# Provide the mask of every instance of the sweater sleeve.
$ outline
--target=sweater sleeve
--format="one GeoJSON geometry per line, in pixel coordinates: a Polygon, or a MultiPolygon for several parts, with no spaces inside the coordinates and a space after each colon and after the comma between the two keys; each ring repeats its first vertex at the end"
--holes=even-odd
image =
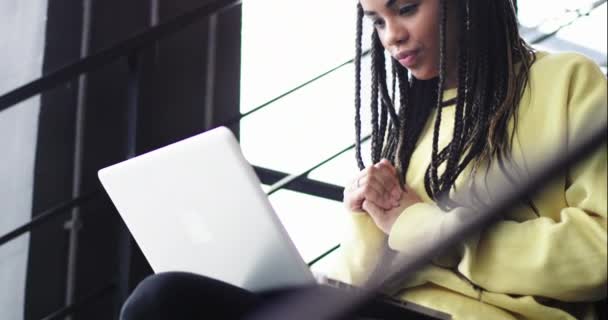
{"type": "MultiPolygon", "coordinates": [[[[503,220],[470,237],[462,246],[462,257],[458,265],[460,273],[486,290],[508,294],[540,296],[569,302],[598,300],[606,297],[607,271],[607,152],[605,147],[591,156],[580,165],[570,169],[561,179],[562,187],[553,198],[545,198],[540,217],[521,221],[511,221],[503,220]],[[557,208],[554,203],[564,203],[557,208]]],[[[537,126],[544,124],[560,131],[559,139],[565,138],[569,146],[588,127],[606,119],[606,79],[594,63],[580,56],[561,57],[569,62],[568,75],[562,85],[566,93],[562,110],[555,112],[546,110],[536,113],[545,119],[523,119],[520,121],[539,121],[537,126]],[[557,121],[553,116],[562,118],[557,121]]],[[[453,228],[466,219],[469,211],[461,207],[447,213],[442,212],[434,204],[422,203],[407,208],[396,221],[389,237],[389,246],[395,250],[402,251],[410,250],[416,241],[426,238],[437,238],[445,228],[453,228]]],[[[530,139],[535,136],[535,132],[518,132],[518,136],[530,139]]]]}
{"type": "Polygon", "coordinates": [[[386,240],[386,237],[382,231],[378,229],[374,222],[368,214],[364,212],[347,212],[346,223],[349,225],[344,230],[349,231],[343,237],[339,253],[340,257],[335,264],[329,275],[332,278],[354,285],[363,285],[379,259],[379,256],[386,240]]]}

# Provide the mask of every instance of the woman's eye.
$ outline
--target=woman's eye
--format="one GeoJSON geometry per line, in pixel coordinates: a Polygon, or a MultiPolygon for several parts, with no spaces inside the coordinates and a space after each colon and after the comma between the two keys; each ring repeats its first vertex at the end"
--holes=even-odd
{"type": "Polygon", "coordinates": [[[373,21],[373,25],[376,27],[380,28],[384,26],[384,21],[381,19],[377,19],[373,21]]]}
{"type": "Polygon", "coordinates": [[[412,5],[407,5],[400,8],[399,9],[399,14],[402,15],[410,15],[414,13],[417,9],[419,5],[417,4],[410,4],[412,5]]]}

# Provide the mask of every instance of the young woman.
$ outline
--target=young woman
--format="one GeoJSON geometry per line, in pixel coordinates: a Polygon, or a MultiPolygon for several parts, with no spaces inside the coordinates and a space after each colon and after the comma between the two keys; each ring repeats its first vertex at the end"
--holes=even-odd
{"type": "MultiPolygon", "coordinates": [[[[515,0],[360,0],[358,6],[356,80],[356,133],[360,142],[360,74],[362,23],[368,19],[374,26],[371,44],[372,163],[365,169],[358,142],[357,159],[361,171],[344,191],[344,203],[351,212],[352,234],[342,245],[342,262],[334,277],[355,284],[363,283],[377,262],[384,246],[405,254],[426,239],[419,234],[422,227],[448,223],[468,208],[484,206],[500,191],[484,183],[485,173],[498,171],[513,180],[525,174],[544,150],[570,144],[588,128],[606,119],[606,78],[595,64],[581,55],[535,52],[518,34],[515,0]],[[473,194],[472,201],[452,199],[456,189],[473,194]],[[388,84],[384,53],[391,55],[392,85],[388,84]]],[[[400,298],[447,312],[457,319],[579,319],[593,317],[591,302],[606,298],[607,274],[607,188],[606,153],[605,148],[581,165],[564,172],[542,193],[529,198],[498,221],[441,256],[402,287],[398,294],[400,298]]]]}
{"type": "MultiPolygon", "coordinates": [[[[372,164],[365,168],[358,144],[357,158],[361,171],[344,191],[344,204],[353,212],[349,216],[353,233],[343,243],[334,277],[349,283],[363,284],[386,247],[406,254],[426,239],[415,236],[423,226],[457,221],[460,214],[470,207],[484,206],[498,191],[483,183],[485,173],[496,167],[515,179],[526,172],[540,150],[556,145],[569,145],[587,127],[606,118],[606,79],[595,64],[580,55],[534,52],[518,35],[515,4],[512,0],[361,0],[358,5],[356,80],[357,142],[361,140],[360,97],[361,42],[364,17],[373,23],[372,46],[372,164]],[[471,191],[475,196],[470,204],[451,197],[455,188],[471,191]],[[393,84],[387,85],[385,53],[390,54],[393,84]]],[[[397,297],[449,313],[456,319],[574,319],[594,316],[589,302],[606,298],[607,265],[606,150],[594,155],[582,165],[565,172],[545,191],[528,199],[501,220],[457,245],[453,251],[438,256],[433,263],[402,285],[397,297]]],[[[169,273],[152,276],[139,285],[123,308],[122,319],[200,319],[220,313],[224,319],[242,317],[282,292],[257,295],[215,280],[184,273],[169,273]]]]}

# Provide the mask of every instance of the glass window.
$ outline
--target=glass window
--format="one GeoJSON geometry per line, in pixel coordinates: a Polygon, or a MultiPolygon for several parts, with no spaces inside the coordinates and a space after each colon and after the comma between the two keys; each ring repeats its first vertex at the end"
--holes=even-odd
{"type": "Polygon", "coordinates": [[[607,35],[606,23],[607,19],[608,6],[605,2],[604,4],[594,9],[588,16],[584,16],[578,19],[571,25],[560,30],[556,36],[557,39],[565,40],[588,49],[590,49],[603,54],[604,63],[606,59],[607,41],[606,39],[607,35]]]}
{"type": "Polygon", "coordinates": [[[547,6],[547,3],[529,0],[524,2],[520,1],[520,22],[524,28],[524,36],[531,41],[541,35],[556,32],[553,36],[535,45],[537,49],[553,52],[561,52],[566,51],[582,53],[602,65],[606,65],[606,17],[607,7],[606,3],[593,8],[596,2],[587,0],[574,2],[568,1],[556,1],[547,6]]]}
{"type": "MultiPolygon", "coordinates": [[[[354,54],[355,3],[335,0],[312,0],[299,7],[290,2],[275,0],[260,0],[243,4],[241,112],[246,112],[352,58],[354,54]]],[[[308,169],[354,142],[354,68],[351,64],[277,101],[241,121],[241,144],[245,155],[252,164],[292,174],[308,169]]],[[[307,262],[339,242],[340,216],[345,211],[340,203],[289,191],[280,191],[269,198],[303,257],[307,262]]],[[[561,31],[554,37],[538,45],[540,49],[599,52],[605,65],[606,49],[606,3],[561,31]]],[[[519,0],[520,22],[525,30],[532,30],[536,34],[551,31],[581,10],[587,10],[594,1],[588,0],[575,2],[563,0],[545,2],[530,0],[519,0]]],[[[353,150],[333,160],[310,174],[310,178],[338,185],[346,185],[358,171],[353,150]]],[[[369,130],[368,90],[369,86],[369,59],[365,57],[362,69],[363,94],[362,121],[365,129],[369,130]]],[[[363,154],[369,164],[369,143],[364,143],[363,154]]],[[[365,23],[365,34],[369,35],[369,23],[365,23]]],[[[369,41],[364,38],[364,47],[368,47],[369,41]]]]}
{"type": "Polygon", "coordinates": [[[306,262],[311,261],[339,243],[342,237],[344,224],[343,221],[344,215],[347,214],[341,203],[287,190],[282,190],[275,193],[269,197],[271,203],[279,218],[285,227],[296,247],[306,262]]]}
{"type": "MultiPolygon", "coordinates": [[[[290,2],[275,0],[262,0],[243,4],[241,112],[246,112],[323,73],[353,58],[355,38],[355,4],[334,0],[312,0],[296,7],[290,2]]],[[[241,123],[241,144],[244,154],[252,164],[288,173],[297,173],[307,169],[328,158],[353,143],[354,139],[354,66],[350,64],[247,117],[241,123]]],[[[339,242],[339,229],[341,224],[334,216],[345,213],[341,203],[289,191],[280,191],[270,197],[271,202],[305,260],[310,261],[339,242]]],[[[325,174],[312,173],[316,179],[343,185],[343,179],[334,177],[352,175],[357,172],[354,157],[351,153],[331,163],[350,163],[345,166],[331,166],[324,170],[325,174]]],[[[370,121],[366,107],[362,113],[363,121],[370,121]]],[[[369,88],[368,77],[364,75],[362,88],[369,88]]],[[[368,46],[369,40],[364,38],[364,47],[368,46]]]]}
{"type": "Polygon", "coordinates": [[[274,0],[260,0],[243,3],[242,57],[242,74],[241,111],[245,112],[263,103],[313,77],[326,71],[352,57],[354,47],[355,5],[344,1],[332,0],[311,0],[296,4],[288,1],[274,0]]]}

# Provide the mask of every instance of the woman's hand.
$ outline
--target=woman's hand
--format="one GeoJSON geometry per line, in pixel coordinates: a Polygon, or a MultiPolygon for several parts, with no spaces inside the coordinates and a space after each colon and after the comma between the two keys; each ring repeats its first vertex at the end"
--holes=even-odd
{"type": "Polygon", "coordinates": [[[362,204],[362,209],[368,213],[380,230],[381,229],[385,234],[389,235],[394,223],[404,210],[410,206],[416,203],[422,202],[421,198],[412,190],[406,187],[406,189],[403,193],[398,207],[389,210],[385,210],[370,201],[365,200],[362,204]]]}
{"type": "Polygon", "coordinates": [[[391,163],[383,158],[380,162],[361,171],[353,181],[345,188],[344,195],[344,205],[351,211],[366,210],[362,206],[365,201],[372,204],[376,207],[383,210],[390,210],[399,206],[399,202],[402,192],[397,176],[397,171],[391,163]]]}

